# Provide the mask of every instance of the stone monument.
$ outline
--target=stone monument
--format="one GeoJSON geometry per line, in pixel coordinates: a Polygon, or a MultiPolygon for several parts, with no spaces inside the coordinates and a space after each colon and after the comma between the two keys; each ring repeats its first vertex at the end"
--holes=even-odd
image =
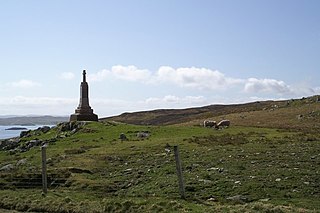
{"type": "Polygon", "coordinates": [[[70,121],[98,121],[98,117],[97,115],[93,113],[93,108],[92,110],[89,104],[89,99],[88,84],[86,81],[86,72],[87,71],[83,70],[83,81],[81,82],[80,89],[80,99],[79,104],[74,114],[71,114],[70,119],[70,121]]]}

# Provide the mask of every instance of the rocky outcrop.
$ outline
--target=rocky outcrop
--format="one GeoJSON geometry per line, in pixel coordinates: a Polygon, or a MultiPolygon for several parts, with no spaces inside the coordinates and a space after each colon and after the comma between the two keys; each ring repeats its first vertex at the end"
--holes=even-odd
{"type": "Polygon", "coordinates": [[[14,139],[9,139],[1,141],[0,142],[0,150],[9,151],[9,154],[13,154],[17,153],[26,152],[33,148],[34,147],[38,147],[47,144],[52,144],[56,142],[58,140],[53,138],[54,139],[45,140],[35,139],[27,141],[22,141],[18,138],[12,138],[14,139]]]}
{"type": "Polygon", "coordinates": [[[58,124],[58,131],[61,132],[70,132],[72,134],[76,133],[78,130],[86,124],[86,122],[66,122],[58,124]]]}
{"type": "Polygon", "coordinates": [[[20,136],[20,138],[26,137],[37,136],[41,135],[41,134],[49,132],[51,129],[52,128],[48,126],[44,126],[42,127],[37,128],[39,129],[33,130],[21,131],[20,136]]]}
{"type": "Polygon", "coordinates": [[[0,150],[9,150],[17,148],[19,145],[20,139],[18,138],[10,138],[12,139],[8,139],[0,141],[0,150]]]}
{"type": "Polygon", "coordinates": [[[26,138],[31,137],[38,136],[49,132],[52,128],[48,126],[39,127],[39,128],[35,130],[31,130],[23,131],[20,133],[20,137],[13,138],[9,139],[0,140],[0,151],[2,150],[7,151],[10,153],[8,154],[13,154],[22,152],[26,152],[33,148],[34,147],[38,147],[47,144],[51,144],[55,143],[58,139],[59,138],[66,137],[76,133],[77,132],[87,123],[85,122],[65,122],[57,125],[56,129],[57,133],[56,137],[47,140],[43,140],[35,138],[36,139],[28,140],[26,142],[26,138]]]}

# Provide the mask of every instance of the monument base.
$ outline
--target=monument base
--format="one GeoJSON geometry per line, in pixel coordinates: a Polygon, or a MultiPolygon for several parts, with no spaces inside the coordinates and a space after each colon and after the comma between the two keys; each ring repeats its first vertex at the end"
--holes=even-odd
{"type": "Polygon", "coordinates": [[[70,121],[98,121],[98,117],[97,115],[92,113],[93,114],[82,114],[74,113],[76,114],[71,114],[70,119],[70,121]]]}

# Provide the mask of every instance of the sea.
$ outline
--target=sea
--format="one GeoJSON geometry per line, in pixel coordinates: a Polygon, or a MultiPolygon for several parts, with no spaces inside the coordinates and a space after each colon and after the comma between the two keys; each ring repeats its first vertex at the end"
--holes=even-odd
{"type": "Polygon", "coordinates": [[[15,125],[13,126],[0,126],[0,140],[2,139],[6,139],[16,137],[20,135],[21,131],[34,130],[40,127],[46,126],[50,126],[51,127],[55,125],[42,125],[24,126],[15,125]],[[22,128],[26,128],[26,130],[7,130],[5,129],[13,128],[15,127],[22,128]]]}

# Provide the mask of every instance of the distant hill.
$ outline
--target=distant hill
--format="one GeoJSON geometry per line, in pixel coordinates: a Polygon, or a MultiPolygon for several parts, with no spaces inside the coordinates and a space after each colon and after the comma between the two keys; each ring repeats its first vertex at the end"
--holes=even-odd
{"type": "Polygon", "coordinates": [[[118,116],[109,117],[100,119],[100,120],[115,121],[131,124],[144,125],[157,125],[188,124],[198,125],[202,123],[204,119],[213,119],[218,121],[222,119],[230,119],[234,125],[265,127],[273,127],[284,128],[288,127],[293,128],[320,128],[320,96],[313,96],[307,98],[276,101],[268,100],[242,104],[220,105],[211,105],[202,107],[183,109],[161,109],[157,110],[128,113],[124,113],[118,116]]]}
{"type": "Polygon", "coordinates": [[[61,122],[66,122],[70,118],[66,117],[47,116],[20,116],[18,117],[14,117],[0,118],[0,125],[5,125],[3,126],[10,125],[54,125],[61,122]]]}

